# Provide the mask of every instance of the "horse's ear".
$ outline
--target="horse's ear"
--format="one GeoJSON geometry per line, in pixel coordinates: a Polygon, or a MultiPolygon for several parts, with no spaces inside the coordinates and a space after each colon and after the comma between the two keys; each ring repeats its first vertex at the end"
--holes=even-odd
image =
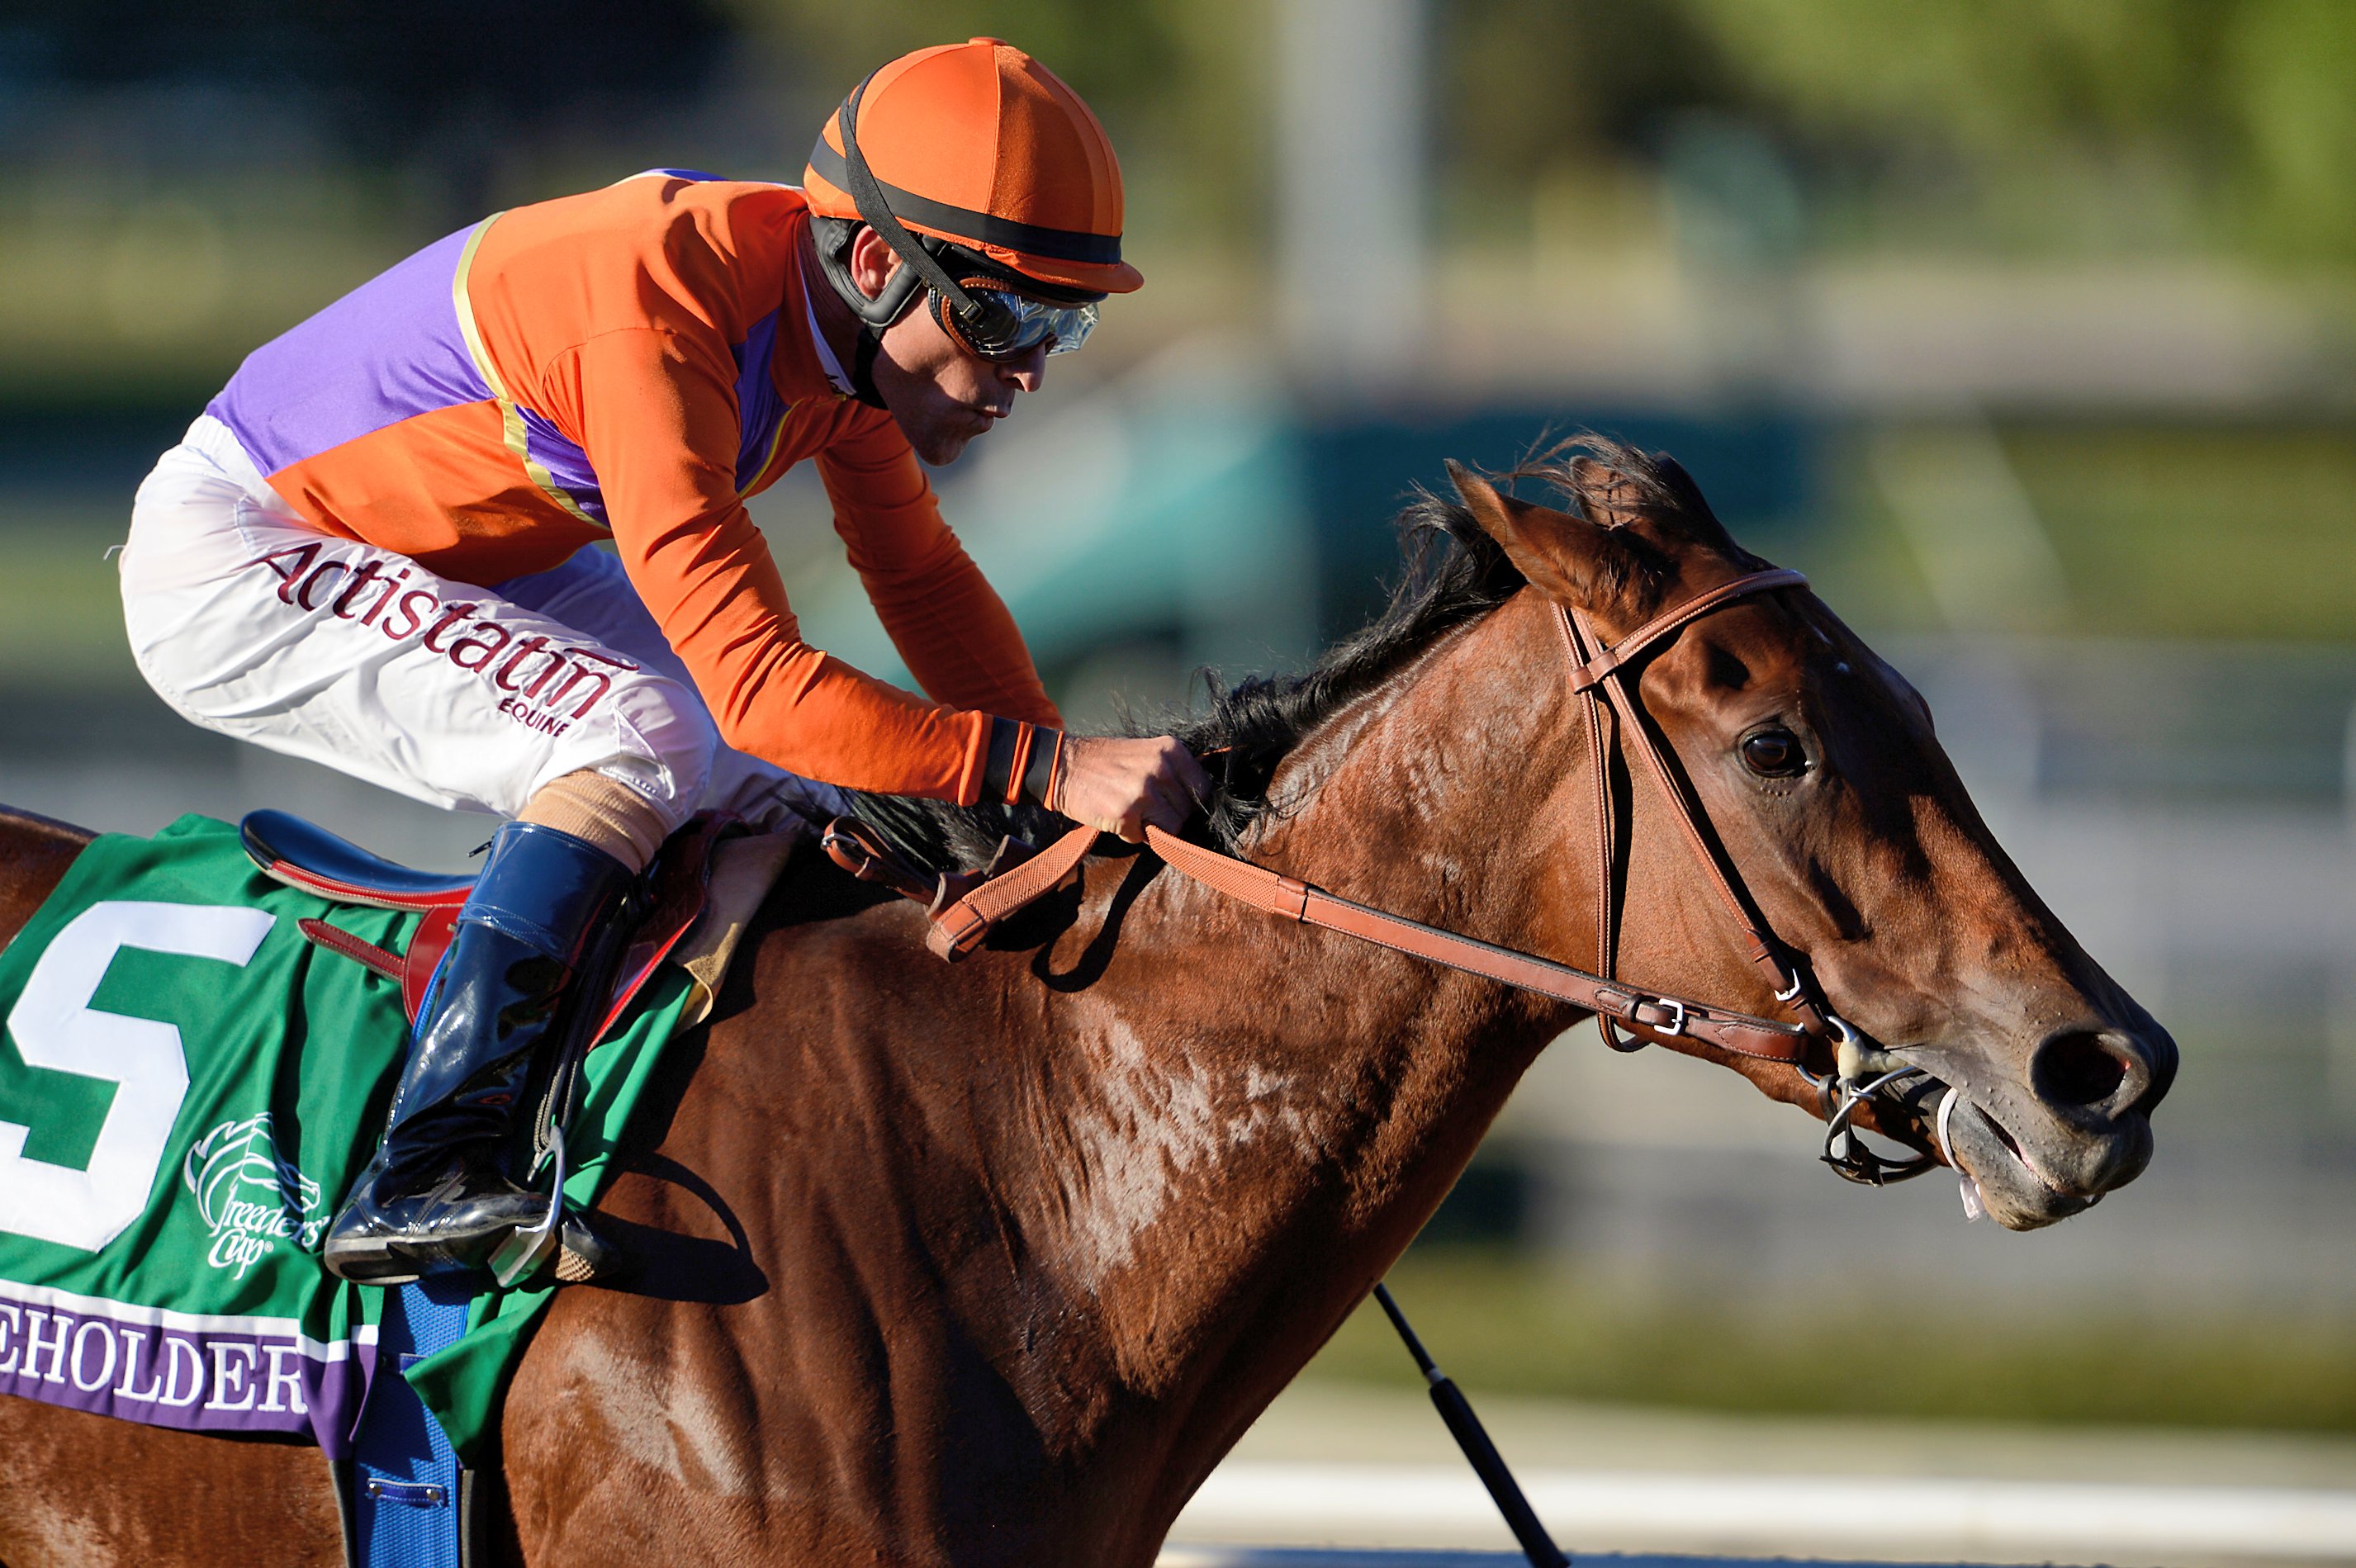
{"type": "Polygon", "coordinates": [[[1604,610],[1618,600],[1639,572],[1639,564],[1628,541],[1606,526],[1502,494],[1483,477],[1451,461],[1445,465],[1459,496],[1483,529],[1494,539],[1526,580],[1560,603],[1590,610],[1604,610]]]}

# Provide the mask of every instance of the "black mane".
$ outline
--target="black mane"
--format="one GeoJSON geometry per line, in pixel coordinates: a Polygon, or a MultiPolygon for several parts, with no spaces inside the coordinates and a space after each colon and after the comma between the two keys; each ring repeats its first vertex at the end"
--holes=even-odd
{"type": "MultiPolygon", "coordinates": [[[[1215,786],[1205,813],[1208,842],[1226,851],[1269,807],[1265,793],[1277,766],[1307,734],[1348,703],[1376,687],[1451,629],[1485,616],[1524,585],[1525,580],[1465,507],[1420,489],[1397,519],[1403,565],[1385,608],[1364,628],[1325,652],[1307,671],[1294,675],[1253,677],[1224,691],[1205,674],[1209,712],[1170,730],[1205,761],[1215,786]]],[[[1069,827],[1064,819],[1036,808],[983,805],[966,808],[918,798],[850,792],[855,815],[884,836],[910,863],[928,871],[977,868],[1008,834],[1043,847],[1069,827]]],[[[1592,435],[1548,450],[1501,477],[1540,479],[1585,512],[1581,492],[1592,485],[1574,480],[1570,458],[1582,454],[1634,490],[1635,500],[1664,512],[1708,511],[1675,462],[1592,435]]]]}

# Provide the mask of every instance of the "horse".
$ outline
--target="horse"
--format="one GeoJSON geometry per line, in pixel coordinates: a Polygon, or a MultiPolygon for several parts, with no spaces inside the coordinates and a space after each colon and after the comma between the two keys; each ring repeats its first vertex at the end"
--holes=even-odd
{"type": "MultiPolygon", "coordinates": [[[[707,1023],[681,1038],[599,1221],[637,1264],[617,1285],[561,1290],[505,1395],[487,1556],[519,1564],[1149,1565],[1188,1496],[1409,1244],[1537,1053],[1585,1015],[1568,1002],[1264,915],[1134,850],[1102,855],[953,966],[924,955],[925,912],[804,855],[774,890],[707,1023]]],[[[1550,507],[1471,475],[1408,510],[1406,568],[1386,612],[1302,674],[1219,691],[1184,738],[1218,777],[1196,838],[1308,882],[1505,948],[1574,957],[1606,944],[1621,974],[1768,1018],[1783,1006],[1697,869],[1687,823],[1583,718],[1566,684],[1565,611],[1610,643],[1691,596],[1757,571],[1673,460],[1597,441],[1514,472],[1554,487],[1550,507]],[[1598,842],[1594,776],[1622,827],[1598,842]]],[[[1729,603],[1662,641],[1633,673],[1633,690],[1714,847],[1844,1021],[1938,1092],[1843,1106],[1856,1120],[1970,1175],[2000,1225],[2029,1230],[2081,1211],[2143,1169],[2176,1046],[2040,903],[1973,808],[1916,693],[1811,593],[1792,587],[1729,603]]],[[[143,1427],[26,1401],[0,1401],[0,1562],[10,1567],[340,1563],[330,1474],[315,1451],[143,1427]]],[[[926,867],[969,866],[1034,816],[863,798],[859,814],[926,867]]],[[[11,934],[79,848],[77,831],[18,816],[0,824],[0,931],[11,934]]],[[[1658,1028],[1646,1032],[1821,1118],[1833,1063],[1768,1061],[1658,1028]]]]}

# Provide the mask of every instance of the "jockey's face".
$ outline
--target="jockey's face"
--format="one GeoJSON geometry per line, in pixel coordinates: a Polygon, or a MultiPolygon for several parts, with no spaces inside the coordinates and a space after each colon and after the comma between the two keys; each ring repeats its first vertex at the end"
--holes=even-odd
{"type": "MultiPolygon", "coordinates": [[[[920,459],[936,465],[953,462],[969,443],[1011,413],[1017,394],[1038,389],[1044,379],[1047,347],[1044,344],[1012,361],[987,361],[974,355],[949,337],[922,296],[884,333],[873,369],[875,387],[920,459]]],[[[879,292],[901,262],[873,229],[862,228],[853,243],[850,265],[854,280],[870,294],[879,292]]]]}

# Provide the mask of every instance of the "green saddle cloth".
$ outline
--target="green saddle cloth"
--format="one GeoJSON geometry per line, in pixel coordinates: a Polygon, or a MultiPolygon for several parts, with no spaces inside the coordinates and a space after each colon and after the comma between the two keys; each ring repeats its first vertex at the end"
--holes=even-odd
{"type": "MultiPolygon", "coordinates": [[[[329,903],[262,877],[245,856],[234,826],[188,816],[152,838],[106,835],[91,844],[0,961],[0,1392],[186,1431],[305,1437],[343,1458],[369,1380],[391,1371],[375,1355],[383,1293],[336,1280],[319,1264],[320,1237],[380,1132],[405,1046],[406,1026],[396,985],[305,938],[296,923],[318,918],[394,952],[405,946],[415,915],[329,903]]],[[[568,1134],[568,1199],[585,1207],[602,1191],[618,1139],[693,994],[688,976],[666,966],[586,1061],[584,1105],[568,1134]]],[[[464,1338],[403,1373],[470,1463],[492,1431],[507,1381],[554,1286],[486,1291],[472,1302],[464,1338]]]]}

